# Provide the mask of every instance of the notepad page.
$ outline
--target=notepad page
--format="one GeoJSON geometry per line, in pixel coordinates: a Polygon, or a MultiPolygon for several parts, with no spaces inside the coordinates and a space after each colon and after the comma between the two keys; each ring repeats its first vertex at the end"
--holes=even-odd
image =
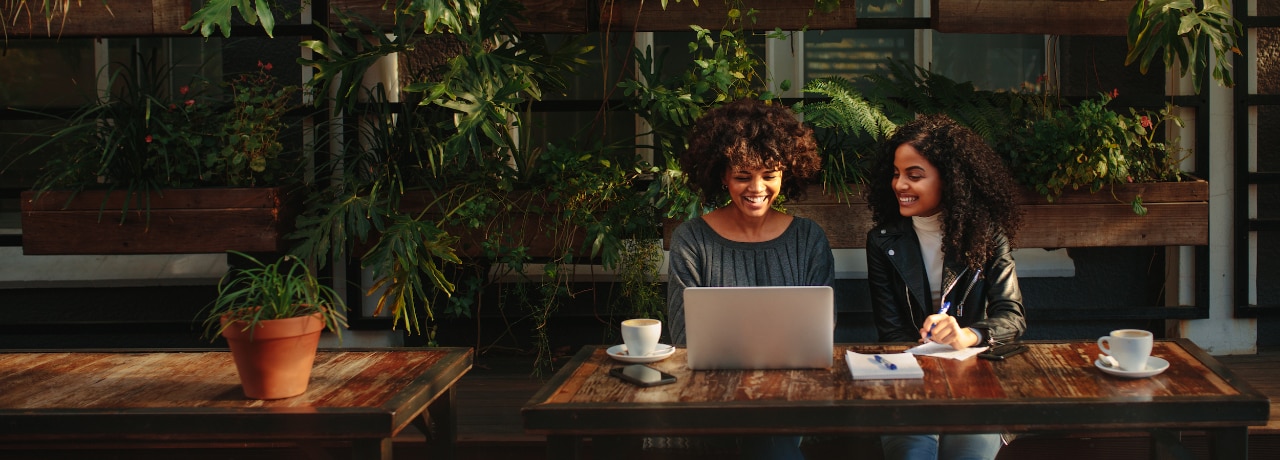
{"type": "Polygon", "coordinates": [[[904,379],[923,378],[923,370],[914,355],[906,353],[861,354],[851,351],[846,351],[846,361],[853,379],[857,380],[872,379],[904,379]],[[889,368],[891,363],[896,368],[889,368]],[[881,359],[879,362],[876,358],[878,355],[881,359]]]}

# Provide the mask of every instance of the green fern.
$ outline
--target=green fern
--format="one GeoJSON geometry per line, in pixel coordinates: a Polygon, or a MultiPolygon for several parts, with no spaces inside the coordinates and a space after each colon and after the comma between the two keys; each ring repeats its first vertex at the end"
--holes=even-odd
{"type": "Polygon", "coordinates": [[[852,82],[841,77],[830,77],[811,81],[804,88],[805,92],[829,97],[829,101],[806,104],[801,103],[796,106],[797,111],[803,113],[806,121],[816,127],[836,130],[854,136],[867,136],[875,140],[882,140],[897,127],[897,123],[886,117],[880,107],[866,100],[852,82]]]}
{"type": "Polygon", "coordinates": [[[849,183],[862,183],[866,177],[867,161],[878,144],[897,128],[898,124],[884,115],[881,105],[868,101],[854,83],[841,77],[830,77],[810,81],[804,88],[804,92],[825,96],[825,101],[796,104],[792,109],[803,114],[805,121],[818,129],[819,140],[824,157],[823,182],[828,188],[845,193],[849,183]]]}

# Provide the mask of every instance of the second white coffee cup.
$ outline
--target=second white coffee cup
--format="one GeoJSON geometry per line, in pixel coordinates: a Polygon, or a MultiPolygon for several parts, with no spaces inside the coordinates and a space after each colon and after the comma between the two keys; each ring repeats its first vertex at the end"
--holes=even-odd
{"type": "Polygon", "coordinates": [[[654,319],[628,319],[621,322],[621,335],[629,356],[643,357],[651,354],[655,350],[661,335],[661,321],[654,319]]]}
{"type": "Polygon", "coordinates": [[[1112,331],[1109,336],[1104,336],[1098,339],[1098,347],[1104,353],[1114,358],[1121,368],[1126,371],[1144,371],[1153,346],[1153,334],[1148,331],[1136,329],[1121,329],[1112,331]]]}

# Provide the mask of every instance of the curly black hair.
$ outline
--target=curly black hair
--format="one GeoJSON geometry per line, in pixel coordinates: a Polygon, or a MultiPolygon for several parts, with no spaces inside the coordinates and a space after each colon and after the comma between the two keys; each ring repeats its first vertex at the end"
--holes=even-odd
{"type": "Polygon", "coordinates": [[[874,224],[878,225],[902,219],[897,198],[892,186],[895,152],[900,145],[909,144],[922,154],[940,173],[942,185],[943,233],[942,252],[949,255],[963,254],[970,268],[977,269],[982,262],[996,256],[992,237],[1001,233],[1012,242],[1022,222],[1022,213],[1017,201],[1019,192],[1006,166],[983,138],[970,129],[943,115],[931,115],[918,118],[899,127],[881,147],[871,172],[869,185],[865,189],[874,224]]]}
{"type": "Polygon", "coordinates": [[[794,112],[785,106],[751,99],[743,99],[709,110],[695,122],[690,135],[689,148],[678,158],[690,189],[699,194],[705,205],[712,206],[723,204],[727,194],[722,188],[724,175],[729,168],[776,168],[784,172],[781,193],[793,200],[803,199],[806,187],[818,177],[822,161],[812,129],[802,123],[794,112]]]}

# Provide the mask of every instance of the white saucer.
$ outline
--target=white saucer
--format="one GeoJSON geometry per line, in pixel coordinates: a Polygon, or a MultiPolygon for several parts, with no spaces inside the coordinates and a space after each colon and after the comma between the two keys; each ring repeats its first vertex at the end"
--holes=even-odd
{"type": "Polygon", "coordinates": [[[1109,367],[1103,364],[1101,359],[1095,360],[1095,366],[1107,374],[1125,378],[1143,378],[1153,376],[1161,373],[1169,367],[1169,363],[1164,359],[1153,356],[1149,356],[1145,369],[1140,371],[1128,371],[1117,368],[1109,367]]]}
{"type": "Polygon", "coordinates": [[[607,349],[606,353],[613,359],[629,363],[648,363],[660,361],[669,357],[674,353],[675,349],[672,345],[658,344],[653,352],[647,356],[640,357],[627,355],[627,348],[625,344],[620,344],[607,349]]]}

